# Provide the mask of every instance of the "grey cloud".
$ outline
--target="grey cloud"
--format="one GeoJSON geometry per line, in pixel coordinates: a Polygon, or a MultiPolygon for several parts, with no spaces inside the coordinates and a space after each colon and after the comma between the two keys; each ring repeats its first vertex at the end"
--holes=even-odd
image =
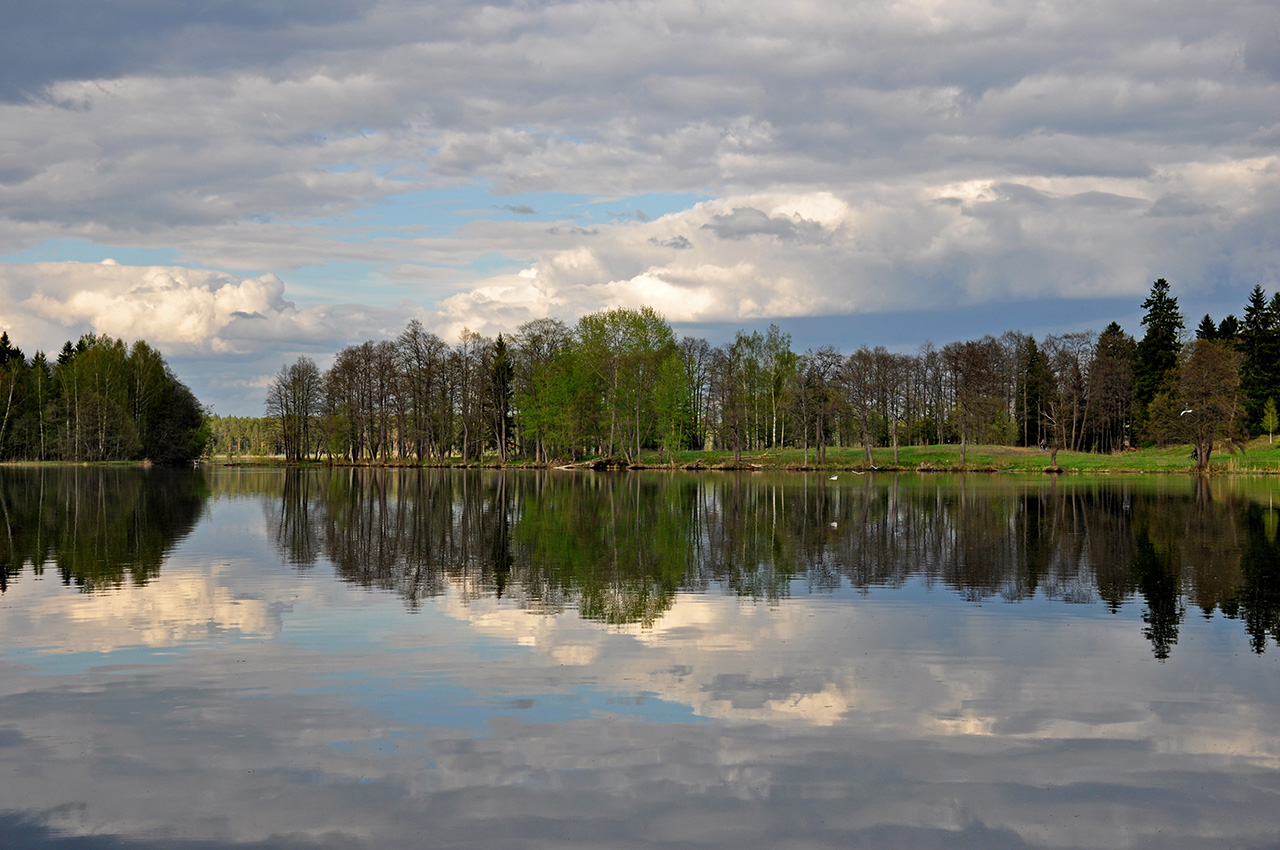
{"type": "Polygon", "coordinates": [[[1069,203],[1075,206],[1100,208],[1123,209],[1131,209],[1147,206],[1147,202],[1139,198],[1129,197],[1107,192],[1092,191],[1072,195],[1067,199],[1069,203]]]}
{"type": "Polygon", "coordinates": [[[652,244],[676,250],[688,250],[693,248],[693,244],[685,235],[677,235],[669,239],[660,241],[656,238],[651,237],[648,241],[652,244]]]}
{"type": "Polygon", "coordinates": [[[1217,208],[1211,205],[1198,202],[1181,194],[1166,194],[1159,197],[1148,209],[1147,215],[1158,218],[1169,217],[1195,216],[1214,212],[1217,208]]]}
{"type": "Polygon", "coordinates": [[[248,319],[266,319],[267,317],[263,313],[255,311],[254,312],[234,311],[230,314],[233,318],[248,319]]]}
{"type": "Polygon", "coordinates": [[[771,216],[760,210],[748,207],[740,207],[725,215],[715,215],[710,223],[702,225],[702,229],[711,230],[719,239],[742,240],[757,236],[771,236],[786,242],[815,242],[823,238],[825,231],[819,223],[798,217],[771,216]]]}
{"type": "Polygon", "coordinates": [[[997,193],[1001,198],[1023,204],[1035,206],[1047,206],[1053,202],[1053,196],[1041,191],[1025,185],[1012,183],[1001,183],[992,186],[993,191],[997,193]]]}
{"type": "MultiPolygon", "coordinates": [[[[91,179],[80,203],[52,203],[44,188],[5,206],[22,221],[119,221],[130,227],[173,222],[196,224],[299,210],[326,211],[352,202],[314,187],[308,172],[342,156],[333,140],[354,132],[381,131],[409,141],[404,151],[382,154],[412,160],[420,174],[485,176],[503,187],[574,188],[588,192],[744,184],[843,182],[937,167],[1069,174],[1109,172],[1116,138],[1149,133],[1124,160],[1149,168],[1162,147],[1197,135],[1202,142],[1236,137],[1242,122],[1259,115],[1259,94],[1234,84],[1229,66],[1211,61],[1224,43],[1249,30],[1241,14],[1207,14],[1190,3],[1172,4],[1158,22],[1110,8],[1093,19],[1057,19],[1014,8],[924,33],[878,8],[830,9],[820,19],[781,15],[755,23],[742,16],[670,14],[664,39],[651,39],[653,21],[645,16],[609,16],[590,4],[479,7],[458,3],[431,10],[384,5],[276,6],[265,14],[252,4],[226,3],[213,12],[167,11],[136,1],[115,21],[99,22],[110,69],[76,69],[52,22],[73,16],[67,3],[16,15],[32,40],[68,68],[45,73],[45,80],[118,76],[126,62],[149,64],[129,68],[165,79],[194,71],[216,78],[267,67],[270,81],[294,85],[322,72],[340,87],[368,74],[388,96],[346,103],[316,94],[316,106],[276,117],[289,122],[292,136],[259,146],[270,110],[231,115],[212,130],[207,151],[218,151],[221,134],[237,142],[216,156],[193,157],[149,122],[150,138],[120,139],[119,151],[152,148],[162,162],[170,149],[183,154],[175,163],[208,162],[198,174],[124,174],[96,199],[91,179]],[[189,51],[194,43],[227,60],[165,64],[169,40],[189,51]],[[161,200],[135,205],[129,185],[157,187],[161,200]],[[272,50],[236,46],[255,33],[273,39],[272,50]],[[1128,103],[1116,97],[1126,80],[1145,99],[1128,103]],[[1185,44],[1167,58],[1158,50],[1176,33],[1185,44]],[[1195,94],[1209,80],[1221,91],[1211,101],[1195,94]],[[201,210],[190,199],[214,195],[222,202],[201,210]],[[254,185],[236,178],[252,162],[254,185]],[[1156,60],[1135,61],[1145,43],[1156,60]],[[430,156],[413,139],[439,146],[430,156]],[[451,86],[432,84],[447,69],[451,86]]],[[[237,93],[208,91],[198,97],[203,106],[237,93]]],[[[378,198],[396,190],[380,184],[362,198],[378,198]]],[[[109,143],[96,160],[118,166],[109,143]]],[[[181,127],[183,108],[167,111],[181,127]]]]}
{"type": "Polygon", "coordinates": [[[536,210],[527,204],[520,204],[518,205],[502,205],[495,208],[507,211],[519,215],[532,215],[536,214],[536,210]]]}
{"type": "Polygon", "coordinates": [[[596,227],[588,228],[580,226],[563,227],[557,226],[551,226],[546,232],[552,235],[565,235],[563,234],[582,236],[597,236],[601,231],[596,227]]]}
{"type": "Polygon", "coordinates": [[[34,169],[24,167],[17,165],[0,168],[0,185],[14,185],[22,183],[39,173],[34,169]]]}
{"type": "Polygon", "coordinates": [[[0,101],[13,101],[41,95],[48,85],[63,80],[110,78],[137,72],[177,74],[230,68],[267,67],[286,61],[294,50],[314,45],[314,30],[349,24],[365,14],[373,4],[362,0],[283,0],[269,4],[243,0],[195,4],[166,2],[162,0],[127,0],[105,4],[66,0],[37,3],[10,3],[0,13],[0,101]]]}
{"type": "Polygon", "coordinates": [[[1272,80],[1280,80],[1280,30],[1273,23],[1271,27],[1262,26],[1251,31],[1246,42],[1244,53],[1245,67],[1249,70],[1264,75],[1272,80]]]}
{"type": "MultiPolygon", "coordinates": [[[[650,253],[609,267],[621,280],[657,263],[752,251],[751,239],[770,246],[838,245],[845,234],[752,207],[751,195],[831,192],[860,209],[859,232],[836,250],[781,256],[777,272],[803,287],[855,266],[928,294],[961,281],[1031,281],[1027,269],[1069,262],[1071,270],[1144,286],[1162,256],[1193,260],[1184,244],[1217,258],[1216,281],[1280,265],[1274,240],[1248,241],[1280,208],[1275,192],[1231,193],[1241,180],[1274,181],[1267,168],[1242,165],[1280,152],[1273,114],[1278,91],[1274,12],[1262,4],[1169,0],[1155,17],[1127,4],[1099,5],[1086,16],[1058,3],[938,7],[925,27],[910,4],[822,4],[798,9],[612,5],[583,2],[482,4],[450,0],[429,4],[287,0],[266,6],[244,0],[198,5],[136,0],[106,6],[55,0],[5,6],[0,24],[0,250],[19,250],[48,239],[173,248],[187,261],[282,274],[305,263],[360,262],[382,270],[420,262],[450,269],[449,286],[420,279],[403,284],[411,298],[440,299],[479,282],[460,268],[485,253],[541,258],[592,235],[592,250],[610,251],[610,226],[575,230],[532,222],[484,222],[452,240],[371,233],[341,217],[401,193],[423,193],[473,180],[502,194],[538,189],[621,200],[648,192],[738,201],[741,208],[706,223],[717,239],[639,239],[650,253]],[[1224,219],[1190,242],[1177,222],[1199,208],[1224,219]],[[950,203],[987,229],[946,234],[950,203]],[[997,203],[977,202],[955,186],[997,184],[997,203]],[[1202,170],[1236,163],[1249,175],[1220,180],[1202,170]],[[1168,196],[1146,210],[1130,196],[1168,196]],[[1062,238],[1035,245],[1033,232],[1062,238]],[[951,197],[921,207],[916,198],[951,197]]],[[[1028,298],[1053,286],[1026,282],[1028,298]]]]}
{"type": "Polygon", "coordinates": [[[608,215],[616,219],[633,219],[642,223],[647,222],[651,220],[650,216],[641,209],[637,209],[633,211],[622,211],[620,212],[608,211],[608,215]]]}

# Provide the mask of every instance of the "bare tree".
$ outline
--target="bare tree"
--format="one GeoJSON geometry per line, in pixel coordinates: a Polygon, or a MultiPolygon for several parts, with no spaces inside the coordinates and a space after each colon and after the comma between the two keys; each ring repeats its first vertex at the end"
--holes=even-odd
{"type": "Polygon", "coordinates": [[[888,426],[893,453],[893,460],[895,467],[899,462],[899,424],[905,413],[908,402],[908,385],[913,367],[913,358],[907,355],[889,353],[882,348],[876,348],[877,370],[880,381],[880,400],[882,413],[888,426]]]}
{"type": "Polygon", "coordinates": [[[838,370],[836,383],[846,404],[858,423],[864,450],[865,461],[869,466],[873,460],[872,451],[871,418],[875,411],[878,399],[878,365],[875,353],[863,346],[845,359],[838,370]]]}
{"type": "Polygon", "coordinates": [[[443,437],[432,414],[434,398],[444,380],[443,372],[447,346],[434,334],[429,332],[415,319],[408,324],[397,340],[396,353],[405,418],[403,438],[414,455],[420,460],[432,453],[442,453],[443,437]]]}
{"type": "Polygon", "coordinates": [[[951,343],[942,349],[941,356],[953,388],[956,417],[959,425],[961,452],[960,461],[963,466],[967,461],[967,447],[970,439],[989,436],[993,428],[998,427],[998,418],[1008,416],[1002,388],[1002,349],[998,340],[989,335],[981,340],[951,343]]]}
{"type": "Polygon", "coordinates": [[[315,362],[304,356],[291,365],[283,366],[268,387],[266,403],[267,414],[279,420],[282,445],[286,459],[294,462],[309,459],[312,446],[312,436],[314,419],[320,411],[321,393],[321,375],[315,362]]]}
{"type": "MultiPolygon", "coordinates": [[[[824,464],[826,460],[827,429],[841,400],[833,384],[844,359],[832,346],[825,346],[806,352],[802,366],[803,386],[801,393],[805,398],[805,406],[813,432],[816,464],[824,464]]],[[[808,440],[806,435],[805,462],[807,466],[807,450],[808,440]]]]}
{"type": "Polygon", "coordinates": [[[1048,394],[1051,400],[1049,417],[1052,421],[1051,433],[1057,446],[1072,451],[1079,451],[1083,445],[1090,404],[1088,375],[1096,342],[1092,332],[1081,332],[1046,337],[1044,345],[1045,358],[1054,380],[1053,390],[1048,394]]]}

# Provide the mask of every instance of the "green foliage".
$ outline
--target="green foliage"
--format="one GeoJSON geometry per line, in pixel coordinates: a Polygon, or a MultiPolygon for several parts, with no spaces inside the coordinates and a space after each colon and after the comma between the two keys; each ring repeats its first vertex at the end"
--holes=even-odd
{"type": "Polygon", "coordinates": [[[1275,431],[1280,425],[1280,416],[1278,418],[1275,400],[1268,398],[1265,404],[1262,417],[1260,423],[1261,427],[1267,432],[1268,438],[1268,443],[1272,442],[1272,437],[1275,431]]]}
{"type": "Polygon", "coordinates": [[[4,577],[28,563],[38,574],[51,564],[64,582],[88,592],[122,586],[127,579],[138,586],[157,576],[173,542],[192,530],[208,497],[207,482],[193,470],[92,467],[66,468],[24,468],[0,470],[0,517],[6,531],[0,538],[0,591],[4,591],[4,577]]]}
{"type": "Polygon", "coordinates": [[[1256,423],[1260,420],[1266,401],[1280,396],[1280,317],[1277,313],[1275,297],[1269,303],[1262,286],[1255,286],[1249,296],[1238,338],[1238,346],[1243,356],[1241,371],[1241,382],[1247,421],[1256,423]]]}
{"type": "Polygon", "coordinates": [[[144,460],[166,464],[188,462],[203,453],[205,437],[203,410],[189,389],[174,376],[160,354],[141,340],[128,349],[123,342],[106,336],[84,335],[74,347],[68,340],[52,367],[40,351],[28,363],[4,334],[0,340],[0,459],[97,461],[144,460]]]}
{"type": "Polygon", "coordinates": [[[1184,326],[1183,318],[1178,308],[1177,299],[1169,294],[1170,285],[1163,277],[1152,283],[1150,295],[1141,305],[1146,312],[1141,323],[1147,328],[1144,337],[1137,345],[1134,367],[1135,397],[1141,412],[1151,402],[1169,374],[1174,369],[1181,346],[1179,335],[1184,326]]]}
{"type": "MultiPolygon", "coordinates": [[[[1188,438],[1169,418],[1182,410],[1176,378],[1183,320],[1167,281],[1161,277],[1143,302],[1145,335],[1139,343],[1114,321],[1096,338],[1090,331],[1050,335],[1039,341],[1020,333],[923,347],[914,355],[864,347],[848,357],[826,345],[796,356],[789,336],[773,325],[765,333],[743,330],[718,348],[701,339],[677,339],[665,319],[651,308],[605,310],[584,316],[572,327],[550,318],[528,322],[511,335],[490,339],[467,330],[452,348],[413,321],[397,339],[343,348],[326,374],[306,370],[316,391],[304,413],[277,392],[298,383],[300,363],[277,374],[267,404],[277,420],[278,449],[296,460],[318,452],[329,460],[362,463],[560,464],[590,460],[616,464],[651,463],[656,451],[668,465],[688,448],[730,452],[736,466],[745,454],[801,449],[801,465],[826,463],[827,450],[862,442],[864,460],[877,448],[907,443],[1013,444],[1059,451],[1118,452],[1144,440],[1166,442],[1188,438]]],[[[1250,423],[1259,422],[1268,385],[1280,396],[1280,356],[1267,360],[1280,302],[1257,289],[1245,309],[1245,321],[1202,319],[1197,340],[1241,356],[1241,397],[1250,423]]],[[[82,356],[91,340],[63,351],[68,360],[82,356]]],[[[149,419],[138,416],[144,441],[149,419]]]]}

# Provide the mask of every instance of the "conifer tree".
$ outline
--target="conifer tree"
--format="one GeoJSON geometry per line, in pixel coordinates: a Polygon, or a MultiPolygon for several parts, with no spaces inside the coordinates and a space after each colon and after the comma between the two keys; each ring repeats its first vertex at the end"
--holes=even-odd
{"type": "Polygon", "coordinates": [[[1147,331],[1137,346],[1134,374],[1135,395],[1139,416],[1144,422],[1146,409],[1176,365],[1181,348],[1180,333],[1184,327],[1183,318],[1178,308],[1177,299],[1169,294],[1170,285],[1163,277],[1152,283],[1150,295],[1141,305],[1146,312],[1142,321],[1147,331]]]}
{"type": "Polygon", "coordinates": [[[1239,334],[1239,348],[1243,357],[1241,372],[1241,390],[1243,394],[1247,421],[1256,423],[1260,419],[1266,400],[1280,395],[1280,331],[1274,297],[1269,304],[1266,294],[1260,285],[1256,285],[1250,294],[1239,334]]]}
{"type": "Polygon", "coordinates": [[[1218,341],[1231,345],[1235,345],[1238,339],[1239,329],[1239,320],[1232,314],[1228,314],[1218,326],[1218,333],[1217,337],[1218,341]]]}
{"type": "Polygon", "coordinates": [[[1196,329],[1196,338],[1202,340],[1207,340],[1212,341],[1218,339],[1219,330],[1217,325],[1207,312],[1196,329]]]}

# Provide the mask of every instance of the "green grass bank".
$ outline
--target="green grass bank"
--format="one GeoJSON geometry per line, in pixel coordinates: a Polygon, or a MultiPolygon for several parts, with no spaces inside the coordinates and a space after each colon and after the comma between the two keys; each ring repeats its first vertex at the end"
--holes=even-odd
{"type": "MultiPolygon", "coordinates": [[[[862,447],[829,447],[824,464],[817,463],[813,449],[806,456],[802,449],[788,448],[742,453],[740,464],[735,465],[731,451],[682,451],[672,458],[662,451],[643,452],[638,468],[805,470],[853,471],[882,470],[1043,474],[1049,470],[1050,453],[1033,448],[981,445],[968,447],[963,465],[959,445],[900,446],[896,464],[892,448],[875,448],[869,465],[862,447]]],[[[1135,449],[1115,454],[1059,451],[1056,464],[1063,474],[1079,473],[1100,474],[1187,473],[1196,471],[1189,445],[1135,449]]],[[[1265,437],[1253,441],[1240,452],[1215,451],[1211,459],[1211,474],[1280,474],[1280,441],[1270,442],[1265,437]]],[[[496,455],[479,462],[445,461],[425,464],[365,462],[361,466],[501,467],[496,455]]],[[[211,462],[244,466],[270,466],[285,465],[281,458],[249,456],[215,456],[211,462]]],[[[563,467],[579,468],[624,467],[622,459],[593,457],[563,467]]],[[[539,465],[524,461],[506,463],[506,468],[535,468],[539,465]]],[[[318,466],[328,462],[311,462],[318,466]]],[[[351,465],[340,462],[331,465],[351,465]]]]}

